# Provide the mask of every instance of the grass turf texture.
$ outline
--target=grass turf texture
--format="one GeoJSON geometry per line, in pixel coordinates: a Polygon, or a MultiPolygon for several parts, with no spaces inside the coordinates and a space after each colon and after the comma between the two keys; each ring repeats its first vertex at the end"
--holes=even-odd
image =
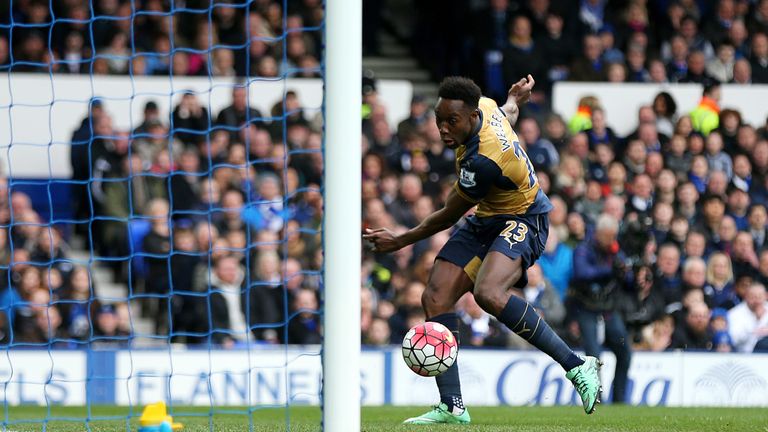
{"type": "MultiPolygon", "coordinates": [[[[621,407],[600,406],[594,415],[586,416],[580,407],[471,407],[473,422],[471,426],[406,426],[400,424],[405,418],[423,413],[425,407],[386,407],[364,408],[362,431],[370,432],[385,431],[492,431],[549,432],[582,431],[596,432],[635,431],[651,432],[696,431],[751,431],[768,432],[768,410],[762,409],[621,407]]],[[[184,432],[211,431],[222,432],[249,431],[248,412],[243,408],[218,408],[211,421],[207,409],[196,407],[176,407],[174,420],[184,423],[184,432]]],[[[290,412],[290,430],[286,421],[287,410],[283,409],[258,409],[252,413],[253,431],[319,431],[321,413],[318,407],[291,407],[290,412]]],[[[112,417],[112,420],[92,420],[86,429],[85,421],[49,421],[45,430],[55,432],[80,432],[88,430],[98,432],[137,431],[139,418],[131,418],[129,430],[126,420],[129,410],[119,407],[92,407],[92,416],[112,417]]],[[[23,406],[7,408],[11,424],[0,421],[0,431],[42,431],[46,408],[23,406]],[[16,423],[12,420],[33,420],[37,423],[16,423]]],[[[52,416],[74,420],[86,417],[85,407],[52,407],[52,416]]]]}

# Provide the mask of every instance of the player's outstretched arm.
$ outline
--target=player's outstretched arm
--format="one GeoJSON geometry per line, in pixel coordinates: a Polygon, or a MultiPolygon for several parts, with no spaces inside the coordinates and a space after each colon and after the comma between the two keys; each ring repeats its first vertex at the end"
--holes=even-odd
{"type": "Polygon", "coordinates": [[[519,106],[525,104],[530,98],[532,89],[535,85],[535,81],[530,73],[527,77],[522,78],[509,89],[508,94],[508,98],[502,109],[511,125],[514,127],[519,115],[519,106]]]}
{"type": "Polygon", "coordinates": [[[408,245],[429,237],[452,226],[470,209],[477,204],[467,200],[459,195],[454,188],[448,196],[445,206],[424,219],[418,226],[398,236],[388,229],[384,228],[372,229],[367,229],[362,238],[373,243],[373,251],[380,252],[392,252],[400,249],[408,245]]]}

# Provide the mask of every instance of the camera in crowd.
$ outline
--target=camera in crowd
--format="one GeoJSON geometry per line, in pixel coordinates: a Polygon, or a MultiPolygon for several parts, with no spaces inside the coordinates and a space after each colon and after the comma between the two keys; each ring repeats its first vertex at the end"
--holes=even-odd
{"type": "Polygon", "coordinates": [[[652,238],[652,226],[653,222],[651,218],[647,216],[638,216],[634,218],[629,218],[622,226],[618,239],[621,251],[626,255],[623,262],[616,264],[621,266],[624,270],[631,269],[635,269],[643,263],[643,257],[645,249],[648,243],[652,238]]]}

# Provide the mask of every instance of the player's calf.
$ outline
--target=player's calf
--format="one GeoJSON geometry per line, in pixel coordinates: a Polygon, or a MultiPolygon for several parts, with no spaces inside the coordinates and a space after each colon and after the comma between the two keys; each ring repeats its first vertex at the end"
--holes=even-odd
{"type": "Polygon", "coordinates": [[[548,325],[528,302],[511,294],[511,290],[523,276],[523,260],[519,257],[514,259],[498,251],[491,251],[486,256],[478,274],[475,289],[475,294],[478,304],[518,335],[554,359],[567,371],[582,364],[584,360],[577,356],[568,346],[548,325]]]}

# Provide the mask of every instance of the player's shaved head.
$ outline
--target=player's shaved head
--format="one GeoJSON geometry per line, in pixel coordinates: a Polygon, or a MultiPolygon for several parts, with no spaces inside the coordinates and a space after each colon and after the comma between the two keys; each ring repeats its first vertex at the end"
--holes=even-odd
{"type": "Polygon", "coordinates": [[[438,97],[443,99],[460,100],[466,104],[468,108],[473,110],[478,108],[479,100],[482,94],[481,89],[471,79],[463,77],[454,76],[445,78],[440,85],[438,93],[438,97]]]}

